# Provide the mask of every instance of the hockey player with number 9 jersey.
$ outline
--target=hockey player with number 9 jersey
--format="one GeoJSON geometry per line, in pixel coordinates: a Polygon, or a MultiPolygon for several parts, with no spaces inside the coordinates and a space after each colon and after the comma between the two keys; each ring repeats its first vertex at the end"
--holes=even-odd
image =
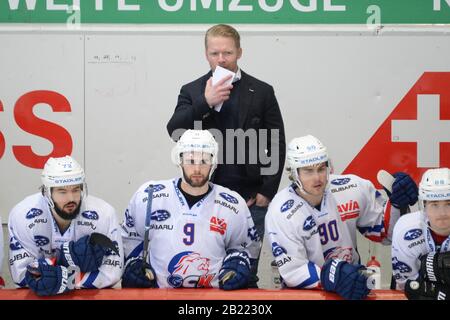
{"type": "Polygon", "coordinates": [[[142,185],[133,196],[126,210],[122,226],[122,231],[126,261],[126,266],[122,282],[122,287],[199,288],[220,288],[230,290],[248,287],[250,272],[250,259],[256,257],[260,247],[260,242],[248,208],[243,198],[237,193],[221,186],[208,182],[217,163],[217,144],[212,135],[207,130],[187,130],[181,137],[174,149],[173,156],[182,173],[182,178],[159,181],[150,181],[142,185]],[[148,228],[149,258],[144,262],[146,246],[145,245],[146,227],[148,228]],[[153,195],[149,204],[149,194],[153,195]]]}
{"type": "Polygon", "coordinates": [[[399,208],[415,203],[417,198],[417,188],[411,178],[404,174],[397,174],[396,183],[405,183],[412,188],[410,194],[401,189],[391,194],[391,201],[397,208],[389,206],[371,182],[354,175],[335,175],[330,173],[331,165],[326,149],[317,138],[309,135],[293,139],[288,146],[287,161],[290,178],[294,183],[281,191],[275,196],[269,207],[266,219],[266,227],[272,249],[284,286],[292,288],[312,289],[322,286],[325,290],[335,292],[348,299],[363,299],[369,292],[357,250],[356,235],[358,231],[372,241],[390,243],[390,229],[400,215],[399,208]]]}

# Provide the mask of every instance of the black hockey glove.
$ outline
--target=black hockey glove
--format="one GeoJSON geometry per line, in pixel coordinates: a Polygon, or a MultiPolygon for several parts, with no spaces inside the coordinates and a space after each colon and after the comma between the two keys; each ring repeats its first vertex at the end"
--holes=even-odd
{"type": "Polygon", "coordinates": [[[405,287],[405,293],[406,297],[410,300],[450,300],[450,287],[424,280],[407,280],[405,287]]]}
{"type": "Polygon", "coordinates": [[[127,261],[124,273],[122,277],[122,288],[156,288],[157,286],[155,272],[152,267],[148,263],[144,263],[141,257],[134,257],[127,261]]]}
{"type": "Polygon", "coordinates": [[[429,281],[433,282],[437,282],[446,285],[450,285],[450,252],[444,252],[440,253],[436,252],[430,252],[420,258],[421,262],[420,272],[420,276],[429,281]]]}

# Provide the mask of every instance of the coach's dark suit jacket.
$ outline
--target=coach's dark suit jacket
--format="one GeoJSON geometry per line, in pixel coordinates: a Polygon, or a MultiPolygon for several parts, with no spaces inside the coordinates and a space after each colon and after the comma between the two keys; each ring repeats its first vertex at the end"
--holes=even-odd
{"type": "MultiPolygon", "coordinates": [[[[283,120],[281,114],[272,86],[269,85],[247,74],[241,70],[241,82],[239,87],[238,102],[239,109],[238,122],[238,127],[244,130],[251,129],[268,129],[268,140],[270,140],[270,129],[279,129],[279,137],[278,141],[269,141],[265,144],[268,146],[268,153],[270,156],[272,148],[279,148],[279,166],[276,174],[269,176],[266,175],[262,176],[260,170],[262,165],[259,160],[258,155],[258,164],[245,164],[247,179],[253,183],[259,186],[255,193],[260,193],[272,199],[276,193],[278,189],[284,165],[286,148],[283,120]]],[[[204,94],[206,83],[211,76],[211,71],[200,78],[183,86],[180,92],[177,105],[173,114],[167,125],[167,130],[173,139],[172,133],[177,129],[194,129],[194,121],[202,121],[202,129],[209,129],[214,128],[219,129],[220,114],[209,107],[206,101],[204,94]]],[[[246,146],[246,162],[248,163],[248,146],[246,146]]],[[[269,162],[265,167],[271,167],[269,162]]]]}

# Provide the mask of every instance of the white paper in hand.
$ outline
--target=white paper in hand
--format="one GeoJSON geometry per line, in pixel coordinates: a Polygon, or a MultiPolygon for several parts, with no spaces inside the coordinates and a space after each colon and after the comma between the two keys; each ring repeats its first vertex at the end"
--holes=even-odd
{"type": "MultiPolygon", "coordinates": [[[[228,76],[231,75],[231,77],[227,82],[226,80],[225,84],[232,84],[232,82],[235,76],[235,73],[229,70],[219,66],[216,66],[214,73],[213,72],[212,85],[216,85],[219,81],[228,76]]],[[[218,112],[220,112],[221,106],[222,108],[223,103],[213,107],[218,112]]]]}

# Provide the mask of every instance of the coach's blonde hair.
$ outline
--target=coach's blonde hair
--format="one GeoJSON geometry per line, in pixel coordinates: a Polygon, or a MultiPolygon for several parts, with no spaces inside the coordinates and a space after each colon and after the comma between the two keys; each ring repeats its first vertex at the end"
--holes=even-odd
{"type": "Polygon", "coordinates": [[[207,41],[209,37],[228,37],[233,39],[237,48],[240,48],[240,36],[237,30],[231,26],[230,25],[222,24],[218,24],[208,29],[205,35],[205,48],[207,48],[207,41]]]}

